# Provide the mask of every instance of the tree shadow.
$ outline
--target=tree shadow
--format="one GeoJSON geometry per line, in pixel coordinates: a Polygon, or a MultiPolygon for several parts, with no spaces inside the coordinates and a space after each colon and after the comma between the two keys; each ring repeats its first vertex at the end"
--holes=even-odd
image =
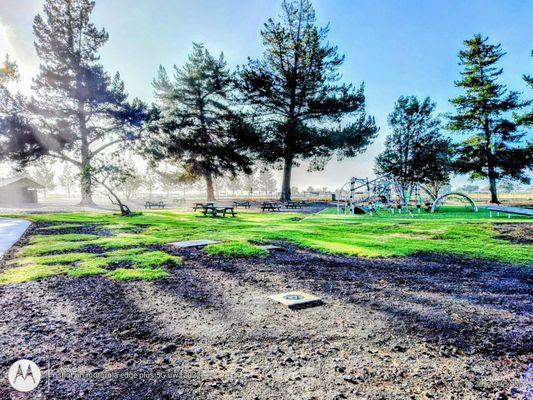
{"type": "MultiPolygon", "coordinates": [[[[529,354],[533,331],[531,327],[533,273],[526,267],[437,255],[418,255],[404,258],[384,259],[365,259],[329,256],[290,248],[288,252],[276,253],[265,260],[256,259],[249,261],[227,259],[222,263],[204,259],[205,267],[219,270],[235,281],[265,289],[270,288],[299,287],[314,294],[342,302],[347,302],[373,313],[373,317],[386,320],[388,327],[397,335],[414,335],[426,342],[441,347],[444,353],[482,354],[488,357],[498,357],[505,354],[512,356],[529,354]],[[275,282],[272,286],[263,279],[257,279],[258,268],[268,280],[275,282]],[[284,287],[279,287],[279,282],[284,282],[284,287]]],[[[203,296],[213,289],[213,285],[203,287],[203,296]]]]}
{"type": "Polygon", "coordinates": [[[311,280],[310,288],[322,291],[340,300],[348,298],[359,306],[378,311],[388,319],[390,327],[399,333],[413,334],[433,343],[459,349],[467,353],[481,353],[494,356],[529,354],[532,335],[531,322],[532,306],[531,297],[533,293],[531,283],[532,273],[527,268],[480,261],[470,261],[452,257],[421,255],[394,260],[354,260],[355,265],[341,272],[336,269],[334,260],[324,269],[320,266],[313,268],[291,268],[283,271],[303,279],[319,274],[322,280],[333,284],[326,285],[311,280]],[[359,282],[354,286],[343,282],[353,282],[354,278],[359,282]]]}
{"type": "MultiPolygon", "coordinates": [[[[173,352],[163,350],[169,343],[166,338],[160,337],[158,324],[146,313],[138,308],[135,302],[130,300],[131,282],[123,284],[101,277],[92,277],[72,279],[62,276],[31,283],[38,287],[39,301],[33,302],[33,312],[23,321],[18,321],[16,325],[28,327],[28,332],[23,345],[36,349],[38,354],[36,359],[42,370],[44,383],[37,388],[45,398],[66,398],[147,399],[195,399],[194,389],[187,375],[178,365],[174,365],[173,352]],[[46,367],[50,361],[50,370],[46,367]]],[[[172,345],[179,346],[182,338],[173,338],[172,345]]]]}

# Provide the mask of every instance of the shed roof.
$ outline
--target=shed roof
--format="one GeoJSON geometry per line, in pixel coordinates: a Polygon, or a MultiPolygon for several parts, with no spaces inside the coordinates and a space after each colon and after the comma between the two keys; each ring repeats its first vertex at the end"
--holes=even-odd
{"type": "Polygon", "coordinates": [[[29,188],[38,189],[43,189],[46,187],[27,177],[16,177],[14,178],[0,178],[0,190],[7,187],[11,187],[20,186],[29,188]]]}

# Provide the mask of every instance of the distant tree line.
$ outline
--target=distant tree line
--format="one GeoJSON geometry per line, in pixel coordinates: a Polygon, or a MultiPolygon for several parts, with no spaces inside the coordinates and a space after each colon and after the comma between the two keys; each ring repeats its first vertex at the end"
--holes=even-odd
{"type": "MultiPolygon", "coordinates": [[[[0,72],[0,157],[21,165],[45,157],[69,163],[75,170],[62,178],[66,183],[78,178],[81,189],[81,204],[91,204],[95,184],[104,187],[113,201],[118,201],[114,192],[119,189],[128,197],[137,191],[142,179],[135,178],[133,162],[121,156],[125,150],[133,151],[145,158],[149,166],[144,180],[156,180],[167,190],[190,184],[204,184],[207,199],[215,200],[218,180],[227,179],[227,190],[275,192],[271,168],[283,169],[279,199],[290,200],[292,169],[305,160],[311,170],[321,170],[331,158],[354,157],[365,150],[379,133],[374,118],[366,114],[364,85],[345,84],[339,71],[346,58],[328,40],[328,27],[317,26],[315,12],[309,0],[282,0],[281,15],[266,22],[262,28],[263,54],[232,71],[228,67],[223,55],[212,56],[203,44],[195,43],[185,64],[168,71],[162,65],[152,82],[156,102],[150,106],[137,99],[129,100],[120,74],[108,75],[99,60],[99,50],[109,39],[107,32],[91,23],[94,0],[45,0],[43,11],[34,18],[35,44],[41,67],[33,82],[34,95],[31,99],[8,91],[6,82],[17,79],[17,65],[7,58],[0,72]],[[172,165],[172,171],[162,169],[160,165],[172,165]],[[254,165],[265,166],[259,171],[254,171],[254,165]]],[[[492,202],[497,202],[497,181],[503,179],[526,181],[525,171],[532,166],[532,144],[525,141],[523,127],[532,126],[532,111],[522,112],[532,102],[520,100],[517,92],[508,92],[498,79],[502,72],[497,63],[505,53],[480,36],[465,41],[465,48],[459,52],[459,63],[464,68],[456,85],[465,93],[451,100],[456,113],[442,117],[435,114],[435,104],[429,97],[421,100],[411,96],[400,96],[388,121],[392,131],[386,139],[385,151],[376,159],[376,173],[392,174],[407,189],[417,182],[426,183],[436,193],[449,182],[450,173],[467,173],[473,178],[489,178],[492,202]],[[444,130],[468,136],[456,143],[445,137],[444,130]]],[[[531,76],[523,76],[527,85],[533,85],[531,76]]]]}

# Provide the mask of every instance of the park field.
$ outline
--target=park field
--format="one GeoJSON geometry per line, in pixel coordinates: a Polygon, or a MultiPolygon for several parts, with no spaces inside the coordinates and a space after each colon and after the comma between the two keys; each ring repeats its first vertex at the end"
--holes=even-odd
{"type": "Polygon", "coordinates": [[[327,254],[375,258],[400,257],[423,253],[449,254],[474,259],[496,261],[525,265],[533,265],[533,246],[526,232],[530,226],[527,218],[490,217],[484,208],[475,213],[461,207],[447,207],[434,214],[420,213],[413,216],[382,212],[372,216],[338,216],[334,207],[321,213],[308,215],[293,213],[240,213],[236,218],[213,218],[185,212],[155,211],[124,217],[108,213],[68,213],[29,215],[24,217],[36,223],[31,235],[0,274],[0,284],[18,283],[58,274],[67,274],[73,277],[103,275],[115,280],[144,279],[150,280],[167,277],[169,267],[180,264],[180,258],[167,252],[169,243],[182,240],[207,239],[222,241],[219,245],[209,246],[204,250],[213,254],[236,256],[265,256],[267,251],[256,245],[273,242],[285,242],[327,254]]]}
{"type": "MultiPolygon", "coordinates": [[[[314,399],[345,398],[394,399],[405,398],[490,399],[526,387],[531,348],[531,291],[533,256],[530,219],[503,216],[490,218],[486,209],[475,213],[456,207],[447,207],[435,214],[386,214],[346,217],[336,215],[336,209],[327,209],[320,214],[240,212],[236,217],[215,218],[190,212],[154,211],[123,217],[109,213],[69,213],[35,214],[23,216],[35,222],[25,235],[4,257],[0,266],[0,307],[6,335],[0,335],[0,365],[7,367],[23,354],[36,360],[49,382],[37,388],[37,397],[66,399],[90,397],[140,399],[314,399]],[[301,291],[319,296],[325,304],[304,310],[287,310],[269,296],[290,291],[301,291]],[[221,242],[199,249],[178,249],[169,243],[194,239],[211,239],[221,242]],[[158,380],[127,378],[131,372],[156,375],[173,373],[171,379],[158,380]],[[117,378],[86,380],[84,372],[116,374],[117,378]],[[272,242],[282,249],[269,251],[259,245],[272,242]],[[74,372],[73,378],[64,379],[60,371],[74,372]]],[[[0,387],[0,398],[9,398],[8,388],[0,387]]]]}

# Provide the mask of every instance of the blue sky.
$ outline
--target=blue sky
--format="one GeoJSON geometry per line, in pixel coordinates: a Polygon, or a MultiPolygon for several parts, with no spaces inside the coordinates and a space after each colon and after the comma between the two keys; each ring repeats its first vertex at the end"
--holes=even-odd
{"type": "MultiPolygon", "coordinates": [[[[439,112],[451,111],[448,100],[459,92],[452,83],[460,76],[457,55],[463,41],[478,32],[487,36],[494,42],[501,43],[506,54],[501,65],[505,69],[501,80],[510,87],[531,96],[521,78],[524,73],[533,74],[533,58],[529,57],[533,46],[533,2],[521,0],[433,0],[314,0],[319,24],[330,23],[329,41],[347,56],[342,71],[346,82],[366,83],[367,111],[374,116],[381,127],[380,136],[367,152],[356,159],[330,163],[324,172],[307,174],[302,167],[296,171],[294,184],[302,188],[309,185],[337,187],[353,175],[363,177],[372,174],[373,157],[381,151],[384,137],[388,132],[386,119],[399,95],[429,96],[435,101],[439,112]]],[[[131,95],[147,100],[152,100],[151,82],[160,63],[166,66],[183,63],[194,41],[203,42],[213,53],[224,52],[231,67],[242,64],[248,56],[259,57],[262,50],[260,30],[267,18],[276,16],[280,9],[280,0],[199,0],[193,1],[169,0],[97,0],[93,19],[97,26],[106,28],[111,38],[101,52],[103,63],[110,72],[120,71],[131,95]]],[[[34,14],[41,10],[41,0],[0,0],[0,22],[7,33],[8,44],[0,42],[0,52],[10,51],[20,64],[23,81],[20,86],[27,87],[38,63],[34,50],[31,24],[34,14]]]]}

